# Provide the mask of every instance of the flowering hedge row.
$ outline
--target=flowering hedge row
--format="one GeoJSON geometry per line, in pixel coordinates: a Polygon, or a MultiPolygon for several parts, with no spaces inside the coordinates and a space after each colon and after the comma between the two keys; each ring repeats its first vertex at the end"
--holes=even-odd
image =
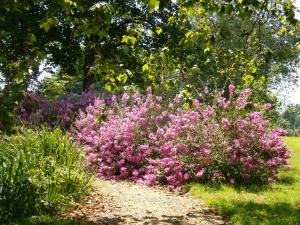
{"type": "Polygon", "coordinates": [[[225,99],[221,93],[217,92],[212,96],[214,100],[211,104],[203,104],[205,95],[200,96],[199,99],[193,99],[189,105],[183,103],[178,96],[170,102],[165,102],[161,96],[153,96],[149,88],[146,97],[136,93],[131,96],[125,93],[120,100],[113,96],[109,106],[100,98],[95,99],[94,103],[81,112],[71,130],[71,136],[79,142],[84,145],[89,164],[94,168],[98,176],[107,179],[126,179],[150,185],[165,184],[172,188],[179,186],[189,181],[209,182],[218,182],[236,184],[263,183],[275,180],[279,171],[283,167],[290,168],[287,160],[290,156],[290,152],[283,144],[281,136],[285,134],[284,130],[271,128],[268,120],[264,118],[264,112],[270,108],[271,104],[261,106],[248,101],[251,92],[250,88],[244,90],[236,98],[234,85],[229,86],[229,99],[225,99]]]}
{"type": "MultiPolygon", "coordinates": [[[[50,101],[34,92],[30,92],[26,97],[15,110],[17,120],[21,122],[26,125],[46,125],[52,127],[59,126],[65,129],[69,129],[76,116],[80,110],[84,110],[88,105],[92,104],[97,97],[98,96],[91,91],[87,92],[84,92],[80,95],[74,93],[70,93],[70,94],[52,101],[50,101]]],[[[101,94],[101,98],[107,102],[111,99],[107,96],[101,94]]]]}

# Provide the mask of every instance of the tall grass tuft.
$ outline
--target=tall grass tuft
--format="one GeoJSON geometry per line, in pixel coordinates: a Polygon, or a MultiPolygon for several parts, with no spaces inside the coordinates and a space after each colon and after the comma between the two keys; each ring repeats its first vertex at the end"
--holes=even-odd
{"type": "Polygon", "coordinates": [[[85,170],[84,157],[82,153],[77,146],[73,144],[63,132],[59,129],[55,129],[51,131],[45,128],[36,131],[32,130],[25,130],[15,135],[0,139],[0,224],[7,221],[45,212],[49,213],[54,212],[75,202],[87,191],[90,185],[91,174],[85,170]]]}

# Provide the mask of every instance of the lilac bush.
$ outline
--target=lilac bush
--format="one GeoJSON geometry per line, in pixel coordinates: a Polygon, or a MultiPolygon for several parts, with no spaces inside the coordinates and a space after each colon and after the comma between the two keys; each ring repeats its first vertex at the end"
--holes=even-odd
{"type": "Polygon", "coordinates": [[[81,112],[78,120],[75,122],[71,133],[76,136],[76,140],[85,145],[89,163],[97,170],[97,174],[102,178],[115,179],[129,179],[146,183],[150,185],[159,183],[155,174],[159,172],[156,165],[155,159],[160,157],[160,152],[157,150],[160,144],[158,128],[163,126],[167,112],[162,112],[161,97],[154,98],[150,92],[146,98],[137,93],[132,96],[124,94],[119,102],[116,97],[112,97],[112,102],[109,107],[102,99],[97,99],[94,104],[87,107],[86,113],[81,112]]]}
{"type": "MultiPolygon", "coordinates": [[[[65,96],[52,101],[50,101],[34,92],[29,92],[26,97],[15,110],[16,119],[26,125],[46,125],[52,127],[59,126],[65,129],[69,129],[75,117],[78,114],[79,110],[84,110],[88,105],[92,104],[97,97],[92,91],[84,92],[80,95],[73,93],[71,93],[65,96]]],[[[107,103],[110,98],[107,96],[102,95],[101,98],[105,99],[107,103]]]]}
{"type": "Polygon", "coordinates": [[[182,99],[177,96],[171,101],[166,103],[161,96],[154,96],[149,88],[145,97],[137,93],[130,95],[126,93],[119,99],[113,96],[109,107],[102,98],[97,98],[85,111],[81,111],[70,132],[70,136],[83,145],[85,149],[89,165],[93,167],[99,177],[106,179],[126,179],[150,185],[166,184],[171,188],[177,187],[187,182],[194,181],[209,183],[214,182],[236,184],[264,183],[276,180],[279,170],[284,167],[289,168],[288,160],[290,153],[283,143],[281,136],[285,134],[285,130],[272,128],[265,116],[265,112],[273,106],[268,103],[262,106],[249,101],[251,89],[245,89],[235,98],[235,86],[229,85],[229,99],[223,96],[222,92],[216,92],[211,96],[214,100],[209,104],[205,103],[205,96],[210,95],[206,92],[198,99],[191,99],[190,104],[185,103],[182,99]]]}

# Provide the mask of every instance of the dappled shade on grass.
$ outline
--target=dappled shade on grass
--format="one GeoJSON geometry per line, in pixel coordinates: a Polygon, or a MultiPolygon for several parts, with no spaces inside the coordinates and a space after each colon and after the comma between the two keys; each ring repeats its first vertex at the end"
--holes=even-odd
{"type": "Polygon", "coordinates": [[[242,202],[238,201],[232,201],[228,204],[217,206],[221,211],[226,212],[227,215],[232,218],[233,223],[237,223],[245,225],[248,224],[279,224],[299,224],[300,220],[300,206],[291,204],[284,202],[279,202],[271,204],[267,202],[268,203],[260,203],[253,201],[248,201],[242,202]]]}

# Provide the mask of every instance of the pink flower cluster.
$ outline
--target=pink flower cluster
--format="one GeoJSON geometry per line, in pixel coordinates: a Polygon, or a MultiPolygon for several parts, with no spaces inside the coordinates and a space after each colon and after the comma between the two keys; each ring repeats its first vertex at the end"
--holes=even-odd
{"type": "Polygon", "coordinates": [[[73,93],[66,96],[53,101],[49,101],[41,96],[40,96],[34,92],[30,92],[24,100],[20,104],[15,110],[16,119],[24,124],[29,125],[47,125],[51,127],[57,126],[61,126],[63,128],[68,129],[71,125],[73,121],[76,114],[78,113],[79,109],[83,110],[90,104],[95,100],[96,96],[93,92],[85,92],[80,95],[73,93]]]}
{"type": "Polygon", "coordinates": [[[118,100],[113,95],[111,105],[107,105],[104,100],[97,98],[92,105],[88,106],[85,111],[81,111],[70,132],[72,137],[84,146],[87,156],[88,163],[93,167],[99,177],[106,179],[126,179],[150,185],[165,184],[172,188],[177,187],[189,181],[194,181],[210,183],[219,182],[234,184],[265,183],[275,180],[280,169],[284,167],[290,168],[288,161],[290,153],[283,143],[281,137],[286,132],[281,129],[272,129],[264,116],[264,112],[272,106],[268,104],[255,109],[256,105],[251,103],[248,99],[251,94],[251,89],[246,89],[235,99],[235,86],[229,85],[230,99],[225,99],[219,92],[213,96],[214,102],[210,104],[206,104],[203,97],[209,93],[202,94],[202,100],[192,99],[189,109],[182,109],[183,101],[178,96],[170,102],[166,102],[159,96],[153,96],[149,88],[146,97],[137,93],[130,95],[126,93],[118,100]],[[245,108],[252,108],[256,110],[250,112],[245,108]],[[253,107],[245,107],[250,104],[253,107]]]}

